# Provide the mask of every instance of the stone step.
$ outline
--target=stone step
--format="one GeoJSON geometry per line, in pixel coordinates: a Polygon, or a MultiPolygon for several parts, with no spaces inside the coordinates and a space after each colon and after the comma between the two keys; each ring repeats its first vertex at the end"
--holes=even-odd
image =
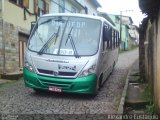
{"type": "Polygon", "coordinates": [[[142,108],[146,106],[148,103],[149,105],[149,100],[147,100],[147,98],[145,96],[145,89],[147,85],[147,84],[132,83],[129,83],[128,87],[126,100],[125,102],[126,106],[129,106],[135,108],[142,108]]]}
{"type": "Polygon", "coordinates": [[[127,110],[127,114],[136,115],[141,115],[145,114],[145,111],[142,109],[137,110],[133,109],[129,110],[127,110]]]}
{"type": "Polygon", "coordinates": [[[23,77],[23,71],[15,71],[17,72],[3,74],[1,76],[2,79],[11,80],[17,80],[23,77]]]}

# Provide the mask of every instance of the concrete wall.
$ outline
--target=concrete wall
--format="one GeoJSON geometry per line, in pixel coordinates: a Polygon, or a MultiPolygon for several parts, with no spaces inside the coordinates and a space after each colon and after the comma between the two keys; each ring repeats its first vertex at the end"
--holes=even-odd
{"type": "Polygon", "coordinates": [[[0,0],[0,19],[2,16],[2,0],[0,0]]]}
{"type": "Polygon", "coordinates": [[[88,9],[88,14],[93,15],[97,15],[98,14],[97,11],[97,7],[93,4],[92,0],[76,0],[79,1],[84,7],[85,5],[88,9]]]}
{"type": "Polygon", "coordinates": [[[59,6],[57,5],[59,2],[58,2],[59,0],[54,0],[56,3],[53,2],[53,1],[50,2],[51,3],[51,6],[49,11],[50,13],[58,13],[59,12],[59,6]],[[56,4],[57,3],[57,4],[56,4]]]}
{"type": "Polygon", "coordinates": [[[140,69],[142,69],[141,72],[142,70],[141,74],[144,80],[148,82],[153,86],[154,80],[155,82],[154,77],[155,77],[154,74],[154,60],[156,56],[155,55],[156,52],[154,48],[156,48],[156,44],[155,43],[156,39],[155,36],[156,38],[155,32],[156,34],[156,29],[155,22],[151,23],[149,19],[146,24],[147,26],[143,34],[144,34],[144,40],[140,39],[141,43],[140,44],[140,57],[142,54],[143,58],[141,56],[140,61],[140,69]],[[142,42],[143,40],[143,44],[142,42]],[[143,63],[143,67],[142,65],[143,63]]]}
{"type": "Polygon", "coordinates": [[[158,108],[157,108],[159,112],[160,115],[160,53],[159,55],[160,51],[160,9],[159,11],[158,17],[157,24],[158,22],[157,27],[158,25],[157,32],[157,39],[155,45],[156,43],[156,52],[155,67],[156,67],[155,70],[156,72],[154,74],[155,78],[155,82],[154,83],[155,87],[154,92],[155,90],[155,94],[154,97],[155,95],[155,100],[158,106],[158,108]]]}
{"type": "Polygon", "coordinates": [[[147,19],[143,20],[142,24],[140,27],[140,42],[139,46],[140,56],[140,69],[141,77],[146,81],[152,86],[152,90],[154,97],[155,106],[158,113],[160,114],[160,53],[159,55],[160,51],[160,9],[158,15],[158,17],[155,17],[153,21],[153,18],[151,21],[148,17],[148,21],[147,19]]]}

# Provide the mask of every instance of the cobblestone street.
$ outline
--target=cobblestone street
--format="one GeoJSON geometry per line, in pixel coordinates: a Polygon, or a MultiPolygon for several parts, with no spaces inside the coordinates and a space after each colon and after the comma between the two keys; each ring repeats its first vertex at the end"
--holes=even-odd
{"type": "MultiPolygon", "coordinates": [[[[64,114],[66,115],[71,114],[75,114],[77,115],[75,119],[83,119],[82,116],[85,119],[91,117],[89,115],[94,114],[98,114],[103,116],[99,116],[99,119],[107,119],[102,115],[117,113],[122,93],[124,87],[127,74],[130,67],[135,60],[138,59],[138,49],[134,50],[122,53],[119,56],[118,63],[117,63],[113,72],[107,80],[103,86],[98,93],[99,94],[95,97],[84,95],[67,94],[65,93],[61,94],[44,92],[40,94],[36,94],[33,90],[25,87],[23,79],[13,83],[6,84],[2,86],[0,86],[0,112],[4,118],[4,119],[11,116],[7,115],[8,114],[12,114],[10,115],[16,114],[21,115],[20,120],[24,119],[26,119],[22,117],[28,117],[24,115],[31,115],[35,114],[37,115],[32,117],[40,117],[41,118],[36,118],[41,120],[46,118],[47,116],[47,119],[52,119],[57,118],[50,115],[53,114],[64,114]],[[41,115],[43,114],[48,114],[45,116],[41,115]],[[84,116],[85,113],[88,116],[84,116]],[[38,114],[42,114],[40,115],[38,116],[38,114]]],[[[65,116],[65,120],[71,119],[65,116]]],[[[63,120],[63,118],[62,118],[58,120],[63,120]]],[[[14,116],[15,118],[18,116],[14,116]]],[[[27,120],[30,118],[26,118],[27,120]]],[[[32,119],[31,116],[30,119],[32,119]]]]}

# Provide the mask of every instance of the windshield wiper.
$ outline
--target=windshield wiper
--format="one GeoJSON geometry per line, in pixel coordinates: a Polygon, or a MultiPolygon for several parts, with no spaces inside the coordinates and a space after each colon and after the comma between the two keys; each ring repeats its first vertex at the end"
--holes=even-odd
{"type": "Polygon", "coordinates": [[[73,29],[73,27],[71,27],[71,29],[69,33],[68,32],[68,36],[66,40],[65,45],[65,47],[67,43],[70,38],[70,41],[72,48],[74,52],[75,57],[78,58],[80,57],[78,54],[75,44],[73,40],[73,38],[71,34],[71,33],[73,29]]]}
{"type": "Polygon", "coordinates": [[[60,29],[60,25],[56,33],[53,34],[50,38],[42,47],[38,53],[39,55],[43,54],[43,53],[48,47],[49,42],[50,44],[51,45],[53,41],[52,41],[55,37],[55,41],[54,44],[55,44],[58,37],[58,36],[60,29]]]}

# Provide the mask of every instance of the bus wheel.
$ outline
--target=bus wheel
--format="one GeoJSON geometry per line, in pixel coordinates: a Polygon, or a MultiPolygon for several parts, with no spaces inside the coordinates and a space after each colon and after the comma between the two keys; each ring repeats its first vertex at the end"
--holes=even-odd
{"type": "Polygon", "coordinates": [[[113,72],[115,66],[115,62],[114,61],[111,73],[113,72]]]}
{"type": "Polygon", "coordinates": [[[102,83],[103,75],[102,73],[99,79],[98,88],[100,89],[102,87],[102,83]]]}
{"type": "Polygon", "coordinates": [[[32,89],[36,92],[34,93],[41,93],[45,91],[40,89],[34,88],[32,89]]]}

